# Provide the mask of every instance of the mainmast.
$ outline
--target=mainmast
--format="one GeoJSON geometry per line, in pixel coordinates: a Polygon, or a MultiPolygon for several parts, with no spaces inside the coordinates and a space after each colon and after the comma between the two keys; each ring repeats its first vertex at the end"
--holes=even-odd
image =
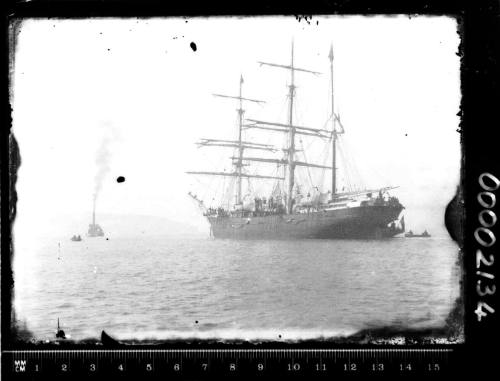
{"type": "MultiPolygon", "coordinates": [[[[288,146],[285,150],[287,155],[288,177],[288,189],[286,206],[288,215],[292,213],[293,187],[294,187],[295,169],[296,163],[294,159],[295,153],[295,136],[297,132],[297,127],[293,125],[293,110],[295,91],[295,71],[308,72],[317,75],[320,73],[294,67],[294,44],[292,40],[291,51],[291,61],[290,65],[280,65],[271,63],[259,62],[261,65],[265,65],[282,68],[290,70],[291,80],[289,87],[289,104],[288,127],[288,146]]],[[[261,128],[263,127],[252,126],[248,127],[261,128]]],[[[265,129],[273,130],[272,128],[266,127],[265,129]]],[[[317,130],[317,134],[319,135],[321,130],[317,130]]],[[[302,132],[302,134],[308,134],[306,131],[306,133],[302,132]]],[[[254,122],[259,123],[259,121],[255,121],[254,122]]],[[[265,124],[271,124],[270,122],[265,124]]],[[[273,129],[276,130],[280,129],[273,129]]]]}
{"type": "Polygon", "coordinates": [[[335,129],[334,104],[334,99],[333,66],[333,45],[331,45],[329,55],[330,64],[331,86],[331,109],[332,131],[332,186],[331,184],[332,192],[332,201],[336,193],[336,143],[337,137],[335,129]]]}
{"type": "Polygon", "coordinates": [[[294,187],[295,169],[294,157],[295,151],[295,128],[293,125],[293,100],[295,91],[294,78],[294,45],[292,40],[291,51],[291,82],[289,86],[289,143],[287,152],[288,158],[288,180],[287,207],[287,212],[288,214],[292,213],[293,185],[294,187]]]}

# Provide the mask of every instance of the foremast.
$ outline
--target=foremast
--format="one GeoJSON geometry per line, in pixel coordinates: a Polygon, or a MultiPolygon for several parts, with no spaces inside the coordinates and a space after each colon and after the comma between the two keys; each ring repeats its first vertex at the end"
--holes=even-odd
{"type": "Polygon", "coordinates": [[[230,147],[238,149],[238,156],[233,158],[233,164],[235,168],[235,172],[219,172],[197,171],[190,171],[185,173],[193,174],[237,177],[237,188],[235,198],[235,204],[242,204],[242,178],[280,179],[282,178],[269,176],[253,175],[243,173],[243,154],[245,149],[261,150],[274,152],[275,148],[271,145],[250,142],[242,140],[243,118],[244,113],[243,104],[244,101],[258,103],[258,104],[265,103],[265,101],[247,98],[242,97],[242,89],[244,81],[241,73],[240,77],[239,88],[239,96],[234,96],[219,94],[213,94],[214,96],[219,97],[233,99],[239,101],[239,107],[237,110],[239,123],[238,124],[238,140],[202,139],[198,142],[198,146],[205,146],[230,147]]]}
{"type": "MultiPolygon", "coordinates": [[[[239,118],[238,133],[238,160],[236,164],[237,171],[238,175],[237,180],[237,187],[236,204],[242,204],[242,172],[243,162],[242,164],[243,151],[244,149],[242,145],[242,127],[243,117],[244,111],[242,103],[243,102],[242,95],[242,90],[243,78],[240,74],[239,99],[239,108],[237,109],[239,118]]],[[[260,103],[259,101],[255,101],[256,103],[260,103]]]]}
{"type": "Polygon", "coordinates": [[[236,204],[242,204],[242,195],[243,155],[244,149],[249,147],[244,145],[242,139],[243,117],[245,111],[243,108],[243,101],[253,102],[258,104],[265,103],[265,101],[246,98],[243,98],[242,93],[242,87],[244,82],[242,74],[240,75],[239,92],[239,96],[232,96],[217,94],[213,94],[214,96],[234,99],[239,101],[239,107],[237,110],[239,123],[238,124],[238,138],[237,142],[238,146],[238,156],[236,161],[233,161],[233,165],[235,166],[236,170],[237,183],[236,200],[236,204]]]}

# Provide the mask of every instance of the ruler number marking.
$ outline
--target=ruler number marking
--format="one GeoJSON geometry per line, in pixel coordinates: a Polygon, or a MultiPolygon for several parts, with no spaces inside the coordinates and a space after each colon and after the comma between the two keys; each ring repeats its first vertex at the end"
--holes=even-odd
{"type": "Polygon", "coordinates": [[[407,364],[400,363],[400,371],[411,371],[412,369],[411,363],[405,363],[407,364]]]}
{"type": "Polygon", "coordinates": [[[344,371],[355,371],[357,370],[357,366],[356,363],[344,363],[344,371]]]}
{"type": "Polygon", "coordinates": [[[384,371],[384,363],[373,363],[372,366],[372,371],[384,371]]]}
{"type": "Polygon", "coordinates": [[[440,369],[440,367],[439,363],[429,363],[428,366],[428,371],[439,371],[440,369]]]}
{"type": "Polygon", "coordinates": [[[300,369],[300,364],[298,363],[288,363],[288,371],[299,371],[300,369]]]}
{"type": "Polygon", "coordinates": [[[321,363],[316,363],[316,371],[325,371],[327,370],[326,365],[327,364],[321,363]]]}

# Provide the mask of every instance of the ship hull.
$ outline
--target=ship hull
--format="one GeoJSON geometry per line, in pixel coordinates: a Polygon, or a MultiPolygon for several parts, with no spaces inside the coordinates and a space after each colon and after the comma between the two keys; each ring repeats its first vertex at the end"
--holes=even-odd
{"type": "Polygon", "coordinates": [[[216,238],[235,239],[369,239],[389,238],[404,231],[395,227],[389,229],[388,224],[397,219],[403,207],[399,206],[360,206],[347,208],[285,215],[275,215],[244,217],[221,217],[209,216],[208,219],[210,223],[212,236],[216,238]]]}

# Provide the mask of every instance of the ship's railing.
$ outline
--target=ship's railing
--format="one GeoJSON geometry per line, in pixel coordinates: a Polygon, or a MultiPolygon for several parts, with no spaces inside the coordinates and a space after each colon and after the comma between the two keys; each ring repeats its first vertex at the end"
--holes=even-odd
{"type": "Polygon", "coordinates": [[[246,210],[235,210],[229,211],[225,209],[220,208],[208,209],[203,215],[207,217],[223,218],[230,217],[237,217],[241,218],[254,217],[259,217],[275,215],[281,215],[287,213],[283,205],[282,207],[278,208],[268,209],[246,210]]]}
{"type": "MultiPolygon", "coordinates": [[[[324,203],[317,202],[315,203],[298,203],[293,205],[293,213],[297,213],[301,214],[315,212],[323,210],[331,210],[354,207],[365,206],[393,206],[395,207],[402,206],[397,197],[380,194],[376,197],[356,197],[356,196],[337,198],[335,200],[324,203]]],[[[229,210],[221,207],[215,208],[208,208],[204,214],[207,217],[223,218],[228,217],[238,217],[243,218],[260,216],[279,215],[287,214],[285,207],[281,202],[280,204],[259,201],[261,200],[257,198],[251,209],[241,209],[229,210]]]]}

